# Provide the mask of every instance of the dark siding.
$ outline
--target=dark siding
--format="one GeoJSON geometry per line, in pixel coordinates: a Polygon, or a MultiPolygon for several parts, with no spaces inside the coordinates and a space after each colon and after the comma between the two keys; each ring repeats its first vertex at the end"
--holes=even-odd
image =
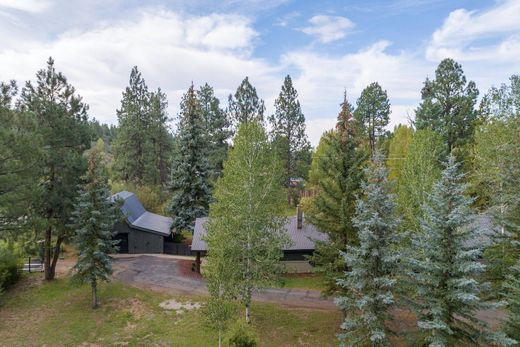
{"type": "Polygon", "coordinates": [[[287,261],[300,261],[307,260],[306,257],[312,255],[314,251],[310,250],[300,250],[302,251],[296,250],[293,250],[289,251],[284,251],[284,255],[282,260],[287,261]]]}
{"type": "Polygon", "coordinates": [[[148,232],[140,231],[142,230],[131,229],[128,242],[129,246],[129,253],[133,254],[146,253],[163,253],[163,236],[155,234],[148,232]]]}

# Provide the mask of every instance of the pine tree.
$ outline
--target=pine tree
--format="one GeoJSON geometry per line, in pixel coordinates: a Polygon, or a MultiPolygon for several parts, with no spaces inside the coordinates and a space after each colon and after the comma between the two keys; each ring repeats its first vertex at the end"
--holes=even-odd
{"type": "Polygon", "coordinates": [[[37,131],[37,123],[32,113],[20,111],[12,106],[18,90],[15,81],[8,83],[0,83],[0,133],[0,236],[5,239],[12,240],[18,237],[23,226],[28,221],[29,205],[39,194],[38,180],[33,179],[38,173],[38,165],[41,158],[41,138],[37,131]]]}
{"type": "Polygon", "coordinates": [[[93,149],[87,154],[88,166],[87,173],[83,178],[84,182],[79,192],[72,217],[72,226],[75,230],[74,242],[79,252],[77,263],[73,269],[75,279],[82,283],[87,283],[91,285],[92,293],[92,308],[96,308],[98,304],[97,295],[97,285],[99,281],[109,281],[109,276],[112,272],[111,260],[109,254],[116,253],[118,240],[112,240],[113,225],[118,220],[117,205],[110,198],[111,193],[108,184],[108,180],[103,168],[102,157],[97,150],[93,149]]]}
{"type": "Polygon", "coordinates": [[[240,124],[253,121],[261,122],[263,125],[265,108],[264,101],[258,97],[256,90],[250,83],[248,77],[246,77],[241,83],[234,95],[229,95],[228,102],[228,109],[229,117],[232,121],[235,127],[238,128],[240,124]]]}
{"type": "Polygon", "coordinates": [[[361,129],[368,140],[371,154],[373,155],[375,152],[377,141],[384,133],[384,128],[389,124],[390,104],[386,91],[382,89],[376,81],[365,88],[357,101],[357,106],[354,115],[360,129],[361,129]]]}
{"type": "Polygon", "coordinates": [[[163,185],[167,183],[172,147],[172,138],[169,131],[168,124],[167,104],[166,95],[159,89],[154,93],[150,93],[149,97],[150,105],[149,109],[150,117],[150,125],[148,131],[144,135],[150,138],[152,154],[147,156],[148,160],[147,166],[145,169],[145,181],[154,185],[163,185]]]}
{"type": "Polygon", "coordinates": [[[302,159],[301,154],[309,150],[310,146],[305,131],[305,118],[302,112],[298,98],[298,94],[296,90],[293,86],[291,77],[287,75],[282,86],[279,96],[275,102],[275,113],[268,118],[272,128],[272,137],[284,163],[285,169],[285,182],[287,186],[291,177],[297,176],[298,163],[301,163],[302,159]]]}
{"type": "Polygon", "coordinates": [[[285,219],[281,214],[285,199],[282,187],[282,169],[276,155],[272,154],[272,148],[262,126],[256,122],[249,122],[241,125],[234,141],[234,145],[224,166],[223,176],[217,181],[214,195],[215,201],[211,206],[207,228],[208,232],[207,237],[208,251],[207,262],[211,277],[217,277],[220,284],[225,283],[227,288],[224,292],[232,291],[232,296],[238,297],[246,309],[246,322],[250,322],[250,308],[253,292],[271,284],[279,275],[283,268],[280,260],[283,255],[282,248],[290,242],[284,232],[285,219]]]}
{"type": "Polygon", "coordinates": [[[367,180],[363,185],[364,198],[357,201],[356,214],[352,224],[358,229],[359,246],[348,245],[346,249],[342,254],[346,266],[351,271],[346,271],[344,277],[338,278],[338,284],[346,289],[346,295],[336,299],[337,305],[346,312],[346,317],[341,326],[345,332],[339,335],[343,346],[358,346],[362,345],[379,346],[390,346],[389,337],[391,332],[385,323],[391,318],[390,310],[395,304],[396,269],[399,264],[399,254],[395,249],[399,239],[396,231],[399,223],[395,216],[395,206],[391,193],[391,186],[388,181],[383,158],[377,153],[366,172],[367,180]]]}
{"type": "Polygon", "coordinates": [[[213,88],[206,83],[197,92],[197,97],[202,109],[206,132],[208,136],[209,147],[208,152],[208,159],[212,176],[214,180],[220,176],[223,168],[223,163],[227,156],[228,146],[228,141],[232,134],[230,127],[231,125],[226,112],[220,108],[220,101],[214,94],[213,88]]]}
{"type": "Polygon", "coordinates": [[[119,125],[118,133],[113,147],[114,151],[114,158],[113,171],[116,178],[121,180],[128,181],[139,184],[145,183],[146,170],[152,151],[151,144],[147,132],[150,127],[151,122],[150,115],[150,94],[147,86],[136,66],[131,70],[129,85],[123,93],[123,97],[121,101],[121,108],[117,110],[117,114],[119,125]]]}
{"type": "Polygon", "coordinates": [[[321,175],[318,179],[317,188],[320,192],[314,197],[311,208],[307,212],[307,220],[329,236],[329,242],[316,242],[316,250],[311,260],[317,265],[317,271],[324,273],[327,286],[326,294],[332,294],[339,289],[335,280],[338,274],[344,270],[344,264],[339,252],[345,250],[348,245],[353,245],[357,243],[357,232],[353,225],[351,220],[355,212],[356,197],[360,190],[363,176],[363,167],[366,157],[365,153],[357,147],[358,141],[354,128],[354,122],[352,118],[351,108],[345,96],[337,122],[336,131],[323,137],[325,151],[322,156],[316,158],[321,175]]]}
{"type": "Polygon", "coordinates": [[[439,133],[442,137],[446,146],[447,153],[451,152],[453,148],[462,146],[468,142],[471,138],[473,131],[477,114],[474,108],[478,95],[478,89],[473,81],[467,82],[460,64],[451,59],[443,59],[435,71],[435,80],[426,79],[422,92],[422,101],[416,111],[415,125],[417,129],[424,129],[429,128],[439,133]]]}
{"type": "Polygon", "coordinates": [[[196,97],[194,87],[192,84],[181,100],[178,130],[178,152],[175,156],[172,164],[171,177],[169,188],[174,194],[167,208],[173,219],[172,229],[178,233],[184,230],[192,231],[195,219],[207,214],[211,197],[209,182],[210,176],[207,154],[208,143],[205,134],[204,121],[200,105],[196,97]]]}
{"type": "Polygon", "coordinates": [[[476,311],[483,307],[480,297],[481,285],[478,281],[478,275],[484,271],[484,265],[478,261],[483,247],[474,240],[479,240],[482,232],[471,206],[474,200],[465,196],[466,185],[462,183],[463,175],[458,173],[458,165],[455,161],[454,156],[450,155],[440,180],[435,186],[428,202],[424,207],[424,218],[421,222],[421,231],[412,235],[412,250],[409,255],[410,277],[412,285],[416,288],[418,299],[415,303],[419,329],[425,333],[425,340],[432,346],[457,346],[465,342],[476,343],[483,342],[488,335],[484,333],[486,325],[475,316],[476,311]]]}
{"type": "Polygon", "coordinates": [[[28,81],[22,92],[20,103],[22,111],[28,111],[35,115],[39,135],[42,142],[43,154],[38,166],[40,170],[34,179],[39,185],[42,193],[33,199],[34,208],[44,224],[44,252],[45,280],[54,280],[56,266],[62,243],[71,235],[71,230],[67,225],[70,219],[73,208],[73,201],[77,194],[77,187],[86,168],[86,161],[81,155],[90,145],[91,137],[87,116],[88,107],[76,93],[74,87],[69,84],[65,76],[55,70],[53,58],[49,58],[46,69],[39,70],[36,75],[36,86],[28,81]]]}

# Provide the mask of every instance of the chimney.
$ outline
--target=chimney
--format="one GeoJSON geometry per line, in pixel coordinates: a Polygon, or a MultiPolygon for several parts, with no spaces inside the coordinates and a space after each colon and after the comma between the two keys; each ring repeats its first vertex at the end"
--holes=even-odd
{"type": "Polygon", "coordinates": [[[297,208],[297,229],[302,229],[303,225],[303,214],[301,208],[301,207],[298,203],[297,208]]]}

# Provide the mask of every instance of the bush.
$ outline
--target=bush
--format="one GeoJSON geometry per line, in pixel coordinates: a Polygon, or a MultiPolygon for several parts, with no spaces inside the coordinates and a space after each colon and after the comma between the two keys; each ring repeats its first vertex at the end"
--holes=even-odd
{"type": "Polygon", "coordinates": [[[9,250],[4,248],[0,248],[0,291],[4,290],[15,283],[19,279],[20,273],[18,267],[18,258],[13,252],[9,250]]]}
{"type": "Polygon", "coordinates": [[[235,347],[258,347],[258,342],[256,334],[252,330],[252,329],[240,322],[234,329],[229,340],[230,346],[235,347]]]}

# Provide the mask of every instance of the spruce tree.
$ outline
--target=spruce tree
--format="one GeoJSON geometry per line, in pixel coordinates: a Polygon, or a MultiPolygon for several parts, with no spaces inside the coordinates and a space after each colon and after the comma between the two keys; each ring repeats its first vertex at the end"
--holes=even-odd
{"type": "Polygon", "coordinates": [[[206,216],[211,198],[209,165],[207,159],[207,152],[208,146],[202,111],[192,84],[181,100],[178,130],[178,147],[172,164],[169,188],[173,194],[167,209],[173,219],[172,230],[179,233],[183,230],[192,231],[195,218],[206,216]]]}
{"type": "Polygon", "coordinates": [[[229,95],[228,102],[228,111],[229,117],[236,130],[240,124],[253,121],[261,122],[263,125],[265,108],[264,101],[258,97],[256,90],[250,83],[247,75],[241,83],[234,95],[229,95]]]}
{"type": "Polygon", "coordinates": [[[109,254],[116,253],[118,240],[112,240],[112,232],[114,224],[118,218],[117,205],[110,198],[111,194],[101,155],[96,149],[91,149],[87,155],[88,165],[87,173],[83,178],[84,182],[80,189],[75,205],[75,209],[72,215],[72,226],[75,231],[74,242],[79,252],[77,262],[73,269],[75,279],[82,283],[87,283],[91,285],[92,293],[92,308],[96,308],[98,304],[97,295],[97,285],[99,281],[108,281],[112,270],[111,261],[109,254]]]}
{"type": "Polygon", "coordinates": [[[443,59],[435,71],[435,80],[426,79],[422,92],[422,101],[416,111],[415,123],[416,129],[424,129],[429,128],[439,133],[442,137],[446,146],[446,153],[450,153],[453,148],[462,146],[468,142],[471,138],[473,131],[477,114],[474,108],[478,95],[478,89],[473,81],[467,82],[466,78],[460,65],[452,59],[443,59]]]}
{"type": "Polygon", "coordinates": [[[348,245],[353,245],[357,243],[357,232],[352,223],[357,195],[360,191],[363,174],[363,166],[367,155],[357,147],[358,143],[350,106],[345,95],[339,114],[335,131],[322,137],[325,151],[322,156],[316,157],[316,165],[319,169],[320,174],[317,186],[319,192],[313,199],[312,206],[307,212],[307,220],[329,236],[329,242],[316,242],[316,250],[311,260],[317,265],[317,271],[324,273],[327,287],[325,293],[331,294],[339,290],[335,279],[344,269],[344,264],[339,252],[345,250],[348,245]]]}
{"type": "Polygon", "coordinates": [[[74,87],[70,85],[64,75],[56,71],[53,58],[49,58],[46,69],[39,70],[36,75],[36,85],[28,81],[22,92],[20,103],[21,110],[31,112],[35,117],[43,151],[42,158],[38,165],[39,173],[33,178],[39,185],[42,193],[33,198],[33,207],[43,223],[44,237],[44,252],[45,280],[54,280],[56,266],[62,243],[67,240],[72,231],[68,226],[73,208],[73,202],[77,194],[77,187],[86,168],[86,161],[81,154],[89,147],[91,140],[87,115],[88,107],[76,93],[74,87]]]}
{"type": "Polygon", "coordinates": [[[297,169],[302,160],[302,154],[309,151],[310,146],[305,131],[305,117],[302,112],[298,98],[298,94],[293,85],[291,77],[287,75],[282,86],[279,96],[275,102],[275,113],[268,118],[271,125],[272,138],[284,163],[285,171],[285,182],[287,186],[290,178],[298,175],[297,169]]]}
{"type": "Polygon", "coordinates": [[[228,146],[228,141],[232,135],[230,122],[227,114],[220,106],[220,101],[214,94],[213,88],[206,83],[197,92],[197,97],[201,107],[203,115],[206,132],[209,144],[208,153],[208,159],[212,176],[214,180],[221,175],[223,167],[223,163],[227,156],[228,146]]]}
{"type": "Polygon", "coordinates": [[[520,343],[520,261],[510,268],[510,271],[504,284],[504,298],[506,303],[506,307],[508,315],[506,320],[503,322],[502,331],[510,338],[516,340],[517,343],[520,343]]]}
{"type": "Polygon", "coordinates": [[[282,168],[277,157],[272,151],[272,147],[268,140],[263,128],[258,122],[249,122],[241,125],[234,140],[234,144],[224,165],[223,175],[217,182],[214,195],[215,201],[211,206],[207,226],[207,236],[208,252],[207,261],[210,277],[210,287],[217,285],[216,291],[221,290],[229,296],[238,298],[245,307],[246,322],[250,322],[250,308],[253,293],[271,284],[277,279],[283,268],[280,260],[283,256],[283,248],[290,242],[284,230],[286,220],[282,215],[285,197],[282,187],[282,168]]]}
{"type": "Polygon", "coordinates": [[[346,294],[336,299],[337,305],[346,312],[346,317],[340,328],[346,331],[339,335],[343,346],[389,346],[390,329],[386,326],[386,322],[391,319],[390,310],[394,305],[397,269],[399,264],[399,254],[396,249],[399,238],[396,232],[399,223],[395,216],[395,206],[383,159],[380,155],[376,154],[366,172],[367,179],[363,186],[364,197],[358,200],[356,207],[356,213],[353,223],[358,231],[359,246],[348,245],[342,255],[346,266],[349,270],[344,273],[344,277],[338,278],[338,284],[346,289],[346,294]]]}
{"type": "Polygon", "coordinates": [[[371,154],[373,155],[375,152],[377,141],[384,133],[384,128],[388,125],[390,110],[390,102],[388,98],[387,93],[376,81],[365,88],[357,101],[357,106],[354,115],[359,127],[368,141],[371,154]]]}
{"type": "Polygon", "coordinates": [[[471,206],[474,200],[465,195],[466,185],[462,183],[463,175],[458,173],[458,166],[453,155],[450,155],[440,180],[435,185],[429,200],[424,206],[424,215],[419,232],[412,235],[412,249],[409,258],[411,284],[415,287],[417,300],[414,304],[418,318],[418,327],[425,335],[425,341],[431,346],[457,346],[463,343],[482,343],[493,336],[485,333],[486,325],[476,317],[476,312],[484,306],[480,298],[481,286],[477,278],[484,270],[484,265],[478,261],[483,249],[479,242],[482,231],[471,206]]]}
{"type": "Polygon", "coordinates": [[[129,84],[123,93],[121,103],[121,107],[117,112],[119,126],[118,133],[113,145],[114,155],[113,171],[116,178],[125,181],[130,181],[137,184],[145,183],[146,176],[145,171],[147,169],[152,151],[151,144],[147,132],[151,124],[150,113],[150,94],[144,79],[135,65],[131,71],[129,84]]]}

